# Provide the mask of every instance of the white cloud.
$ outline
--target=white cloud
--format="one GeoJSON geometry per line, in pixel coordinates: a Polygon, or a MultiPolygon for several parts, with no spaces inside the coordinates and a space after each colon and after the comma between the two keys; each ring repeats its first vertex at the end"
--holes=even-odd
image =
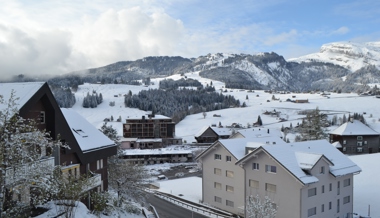
{"type": "Polygon", "coordinates": [[[349,32],[349,28],[344,26],[342,27],[341,27],[331,32],[331,35],[343,35],[349,32]]]}
{"type": "Polygon", "coordinates": [[[93,65],[102,65],[111,63],[117,61],[135,59],[150,55],[167,55],[174,54],[183,35],[184,28],[182,22],[171,17],[164,13],[155,13],[150,15],[146,14],[138,7],[128,9],[124,9],[119,11],[109,10],[103,13],[95,20],[84,18],[84,24],[79,32],[76,33],[73,39],[73,46],[77,52],[82,54],[90,60],[93,65]]]}

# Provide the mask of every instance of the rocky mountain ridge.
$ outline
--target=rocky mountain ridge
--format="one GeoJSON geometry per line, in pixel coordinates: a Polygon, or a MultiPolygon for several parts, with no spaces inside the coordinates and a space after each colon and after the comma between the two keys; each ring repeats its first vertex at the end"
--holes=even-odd
{"type": "Polygon", "coordinates": [[[293,91],[323,90],[330,91],[363,91],[368,83],[380,83],[380,42],[362,43],[343,42],[323,45],[319,53],[311,54],[295,59],[285,60],[284,57],[275,53],[241,54],[216,53],[189,59],[177,56],[173,57],[163,56],[142,58],[135,61],[124,61],[115,63],[102,67],[74,72],[59,79],[53,79],[58,85],[60,80],[66,80],[65,85],[79,77],[82,82],[120,83],[133,84],[138,80],[148,80],[153,77],[164,77],[176,74],[183,74],[191,72],[199,72],[202,77],[218,80],[226,83],[226,88],[257,89],[269,89],[293,91]]]}

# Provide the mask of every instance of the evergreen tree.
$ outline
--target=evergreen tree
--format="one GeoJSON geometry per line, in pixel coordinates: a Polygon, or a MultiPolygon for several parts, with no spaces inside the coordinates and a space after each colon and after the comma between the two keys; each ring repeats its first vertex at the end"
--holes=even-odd
{"type": "Polygon", "coordinates": [[[327,115],[320,112],[319,108],[318,107],[314,110],[308,111],[305,118],[303,118],[302,123],[300,126],[299,130],[301,135],[301,140],[304,141],[314,140],[325,139],[327,138],[327,130],[325,126],[327,122],[327,115]]]}
{"type": "Polygon", "coordinates": [[[259,114],[258,117],[258,118],[256,123],[261,126],[263,125],[262,120],[259,114]]]}

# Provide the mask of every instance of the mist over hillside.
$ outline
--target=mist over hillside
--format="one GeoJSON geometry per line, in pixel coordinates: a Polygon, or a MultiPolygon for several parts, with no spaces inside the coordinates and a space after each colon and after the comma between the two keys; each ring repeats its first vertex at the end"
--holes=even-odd
{"type": "MultiPolygon", "coordinates": [[[[209,54],[195,58],[172,57],[164,56],[148,57],[132,61],[122,61],[102,67],[78,71],[49,79],[49,84],[55,86],[72,87],[76,88],[80,84],[87,83],[116,84],[128,84],[132,85],[147,84],[151,78],[160,78],[176,74],[183,75],[190,72],[199,72],[202,77],[220,81],[225,83],[225,88],[296,91],[308,91],[319,90],[349,92],[363,92],[369,90],[368,84],[380,81],[380,42],[362,43],[341,42],[323,45],[320,52],[294,59],[286,60],[280,55],[276,53],[240,54],[233,54],[223,53],[209,54]]],[[[13,81],[26,81],[33,80],[25,75],[19,75],[13,81]]]]}

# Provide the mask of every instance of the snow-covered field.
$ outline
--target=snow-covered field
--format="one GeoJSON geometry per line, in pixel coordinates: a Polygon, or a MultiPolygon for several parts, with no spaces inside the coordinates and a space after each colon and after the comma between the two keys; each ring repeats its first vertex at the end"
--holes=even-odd
{"type": "MultiPolygon", "coordinates": [[[[372,96],[359,96],[355,93],[331,93],[328,98],[324,97],[319,94],[304,94],[300,93],[282,94],[273,94],[280,100],[276,101],[272,101],[272,95],[263,91],[248,92],[235,89],[233,90],[229,89],[226,94],[233,95],[234,97],[247,104],[247,108],[233,108],[216,111],[208,112],[205,119],[202,114],[196,114],[188,116],[176,125],[176,136],[181,137],[189,143],[195,142],[194,136],[203,126],[207,126],[213,124],[231,125],[233,123],[239,123],[246,127],[248,123],[256,122],[258,116],[260,115],[265,128],[281,128],[281,126],[289,126],[291,122],[293,126],[300,122],[297,112],[302,109],[314,109],[317,107],[321,110],[331,115],[335,114],[339,117],[355,113],[366,113],[364,116],[369,126],[380,133],[380,100],[372,96]],[[289,121],[281,122],[274,116],[263,115],[264,110],[273,111],[281,111],[281,117],[285,118],[289,121]],[[286,102],[286,99],[308,99],[310,103],[299,104],[286,102]],[[213,117],[213,114],[221,115],[221,117],[213,117]]],[[[152,79],[153,85],[147,87],[141,86],[121,85],[107,84],[109,85],[93,84],[87,84],[81,85],[75,94],[77,102],[73,108],[99,129],[103,123],[104,118],[108,118],[112,115],[116,121],[120,115],[124,121],[127,117],[140,116],[145,115],[145,112],[137,109],[125,108],[123,95],[128,93],[130,89],[133,94],[137,94],[140,90],[146,89],[157,88],[160,79],[152,79]],[[94,90],[102,94],[104,101],[97,108],[91,109],[86,109],[81,106],[85,95],[94,90]],[[115,101],[115,106],[109,106],[110,101],[115,101]]],[[[354,211],[366,215],[368,208],[368,204],[371,204],[371,213],[372,217],[380,217],[380,208],[375,206],[380,203],[380,189],[376,188],[380,180],[380,171],[376,164],[380,158],[380,154],[355,156],[349,157],[362,168],[363,172],[356,176],[354,184],[355,191],[354,202],[354,211]]],[[[211,80],[198,77],[200,76],[195,72],[186,74],[187,78],[192,78],[197,79],[203,84],[210,83],[211,80]]],[[[122,134],[122,123],[118,122],[109,122],[113,127],[117,129],[120,135],[122,134]]],[[[217,81],[212,81],[217,91],[225,85],[217,81]]],[[[186,185],[174,185],[171,187],[189,187],[186,185]]],[[[179,75],[170,77],[174,79],[181,79],[179,75]]],[[[184,194],[186,188],[180,191],[184,194]]],[[[172,180],[179,182],[182,180],[172,180]]],[[[337,127],[331,127],[332,130],[337,127]]]]}

